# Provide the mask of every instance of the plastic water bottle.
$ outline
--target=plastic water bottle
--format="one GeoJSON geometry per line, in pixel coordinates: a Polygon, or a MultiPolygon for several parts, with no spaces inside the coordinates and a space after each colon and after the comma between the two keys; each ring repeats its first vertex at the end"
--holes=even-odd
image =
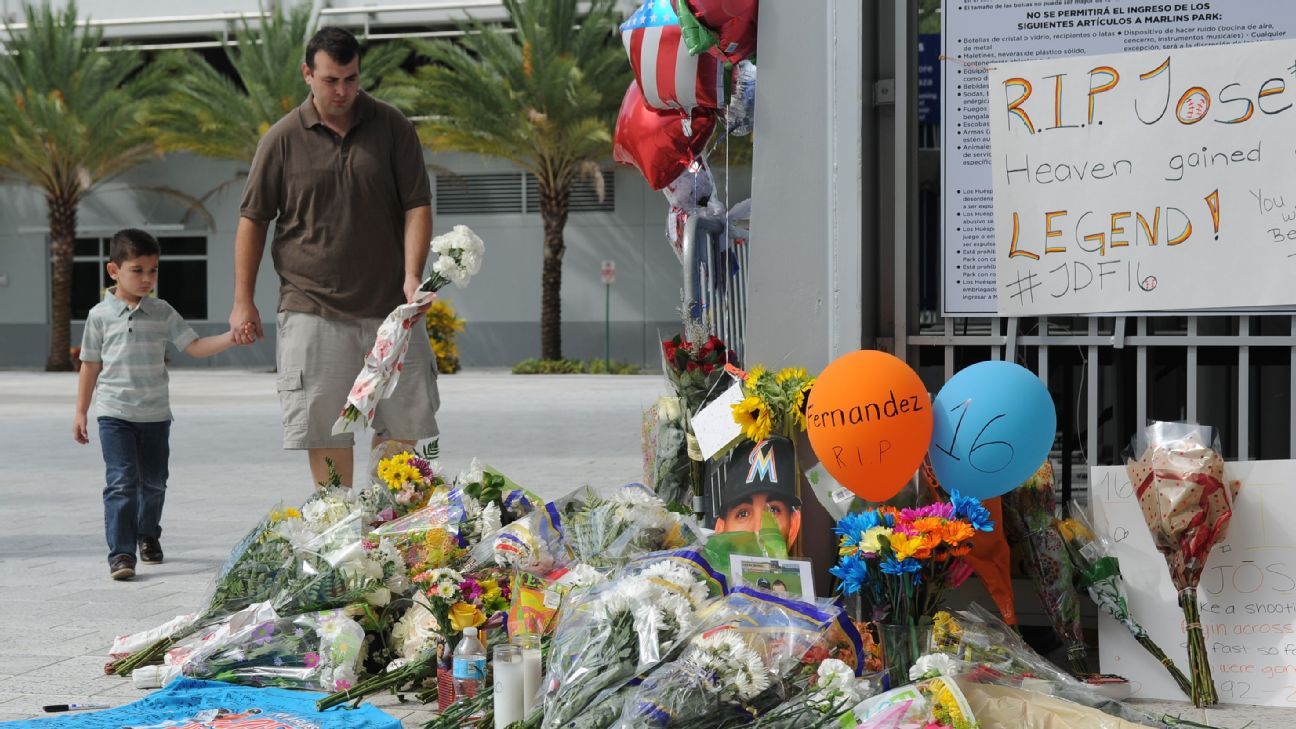
{"type": "Polygon", "coordinates": [[[463,634],[453,653],[453,675],[456,703],[467,699],[476,695],[486,676],[486,652],[478,637],[478,632],[476,628],[469,627],[464,629],[463,634]]]}

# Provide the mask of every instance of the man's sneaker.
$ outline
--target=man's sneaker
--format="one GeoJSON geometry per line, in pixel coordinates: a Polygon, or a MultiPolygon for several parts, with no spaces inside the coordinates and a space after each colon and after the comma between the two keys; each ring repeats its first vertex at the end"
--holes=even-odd
{"type": "Polygon", "coordinates": [[[140,539],[138,544],[140,561],[145,564],[159,564],[163,562],[164,558],[163,551],[157,537],[145,537],[140,539]]]}
{"type": "Polygon", "coordinates": [[[127,555],[119,555],[110,559],[109,564],[110,572],[112,579],[120,581],[129,580],[135,576],[135,563],[133,558],[127,555]]]}

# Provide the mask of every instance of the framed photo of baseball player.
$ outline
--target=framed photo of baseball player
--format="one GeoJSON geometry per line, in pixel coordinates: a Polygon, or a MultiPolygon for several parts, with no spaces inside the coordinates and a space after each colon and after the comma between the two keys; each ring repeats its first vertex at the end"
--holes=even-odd
{"type": "Polygon", "coordinates": [[[779,596],[802,601],[813,602],[815,598],[812,569],[812,564],[808,561],[781,559],[735,554],[730,557],[730,573],[732,586],[743,585],[779,596]]]}

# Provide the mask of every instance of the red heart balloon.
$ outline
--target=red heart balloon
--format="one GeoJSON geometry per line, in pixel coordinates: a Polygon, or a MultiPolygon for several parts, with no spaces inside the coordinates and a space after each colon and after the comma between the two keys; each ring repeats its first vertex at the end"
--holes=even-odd
{"type": "Polygon", "coordinates": [[[758,0],[676,0],[687,3],[695,18],[703,25],[718,34],[718,42],[714,51],[730,62],[736,63],[754,54],[757,38],[758,0]]]}
{"type": "Polygon", "coordinates": [[[700,109],[695,110],[691,116],[691,134],[686,133],[684,121],[688,117],[681,111],[658,111],[647,106],[637,82],[632,82],[626,91],[616,124],[613,145],[613,157],[616,162],[631,165],[639,169],[654,190],[660,190],[679,177],[701,152],[711,135],[715,125],[715,115],[700,109]]]}

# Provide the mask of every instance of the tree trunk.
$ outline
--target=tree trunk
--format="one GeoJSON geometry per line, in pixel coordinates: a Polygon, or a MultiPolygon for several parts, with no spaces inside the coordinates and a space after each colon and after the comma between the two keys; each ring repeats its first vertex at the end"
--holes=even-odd
{"type": "Polygon", "coordinates": [[[49,227],[51,239],[51,307],[50,350],[45,371],[69,371],[73,369],[70,353],[71,291],[77,208],[76,200],[67,196],[51,195],[47,197],[49,227]]]}
{"type": "Polygon", "coordinates": [[[540,206],[544,229],[544,253],[542,273],[541,338],[541,359],[556,360],[562,358],[561,321],[562,262],[565,251],[564,230],[569,210],[570,184],[546,185],[540,184],[540,206]]]}

